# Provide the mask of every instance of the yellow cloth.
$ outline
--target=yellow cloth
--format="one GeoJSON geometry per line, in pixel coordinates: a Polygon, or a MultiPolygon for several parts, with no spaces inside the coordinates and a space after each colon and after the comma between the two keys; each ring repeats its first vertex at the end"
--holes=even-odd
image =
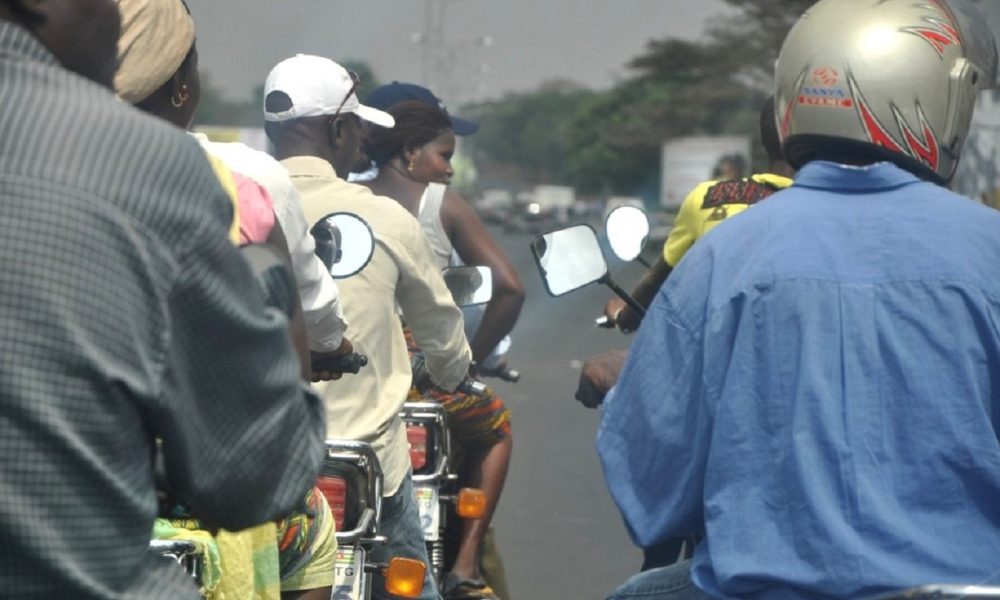
{"type": "Polygon", "coordinates": [[[277,528],[273,521],[262,525],[238,532],[219,531],[216,537],[222,564],[223,575],[215,595],[208,596],[206,600],[280,600],[280,585],[279,562],[277,543],[277,528]]]}
{"type": "Polygon", "coordinates": [[[115,80],[115,88],[120,97],[131,104],[141,103],[175,75],[193,46],[195,39],[195,29],[193,20],[181,0],[117,0],[122,19],[122,27],[118,45],[120,64],[115,80]]]}
{"type": "Polygon", "coordinates": [[[201,593],[206,600],[280,600],[280,580],[278,550],[276,541],[277,526],[272,522],[238,532],[219,531],[214,537],[207,531],[200,529],[200,523],[193,519],[156,519],[154,526],[153,538],[159,539],[192,541],[204,549],[205,565],[201,593]]]}
{"type": "Polygon", "coordinates": [[[240,240],[239,215],[239,209],[237,185],[232,172],[223,162],[210,154],[206,154],[207,159],[211,165],[220,184],[231,200],[233,211],[233,220],[229,232],[229,239],[234,245],[238,245],[240,240]]]}
{"type": "MultiPolygon", "coordinates": [[[[738,183],[713,180],[698,185],[685,199],[678,213],[673,227],[664,245],[663,256],[668,266],[675,267],[694,243],[723,220],[746,210],[753,203],[726,200],[720,203],[706,202],[708,194],[721,183],[738,183]]],[[[756,174],[742,181],[750,181],[765,185],[776,190],[784,189],[793,183],[791,179],[771,174],[756,174]]]]}
{"type": "Polygon", "coordinates": [[[203,565],[201,596],[210,597],[217,590],[221,577],[222,569],[218,546],[214,537],[207,531],[197,529],[196,520],[172,520],[157,518],[154,523],[152,538],[160,540],[185,541],[194,543],[202,557],[203,565]]]}
{"type": "Polygon", "coordinates": [[[397,303],[424,352],[429,370],[441,387],[454,390],[466,375],[471,359],[461,313],[451,298],[426,237],[417,219],[395,200],[373,194],[368,188],[339,179],[330,163],[315,157],[301,156],[282,160],[301,196],[304,212],[310,225],[333,212],[348,211],[363,217],[373,229],[378,242],[371,262],[359,274],[338,281],[345,315],[350,324],[350,337],[356,351],[369,355],[370,364],[357,375],[313,385],[326,403],[328,437],[360,440],[373,445],[384,473],[384,495],[395,494],[411,466],[405,428],[398,415],[410,389],[412,374],[402,328],[398,326],[397,303]]]}

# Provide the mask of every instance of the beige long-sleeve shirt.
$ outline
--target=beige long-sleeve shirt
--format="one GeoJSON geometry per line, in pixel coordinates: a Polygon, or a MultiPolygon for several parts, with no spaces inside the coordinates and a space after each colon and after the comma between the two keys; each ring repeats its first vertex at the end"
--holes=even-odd
{"type": "Polygon", "coordinates": [[[370,362],[358,375],[346,375],[340,380],[316,385],[326,404],[328,438],[363,440],[375,446],[385,477],[384,495],[394,494],[408,472],[410,460],[404,426],[398,416],[410,388],[412,377],[408,355],[396,308],[397,304],[425,355],[430,376],[439,386],[453,390],[467,374],[472,355],[464,334],[462,314],[453,302],[427,240],[417,220],[398,203],[389,198],[374,195],[368,188],[341,180],[329,163],[319,158],[302,156],[282,160],[301,196],[307,219],[311,225],[333,212],[349,211],[367,220],[376,235],[376,248],[372,260],[360,274],[337,281],[345,314],[351,325],[351,339],[356,351],[368,355],[370,362]]]}

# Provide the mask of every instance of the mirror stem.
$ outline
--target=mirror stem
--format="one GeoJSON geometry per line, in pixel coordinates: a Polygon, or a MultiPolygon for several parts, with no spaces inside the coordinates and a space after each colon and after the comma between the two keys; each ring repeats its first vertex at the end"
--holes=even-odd
{"type": "Polygon", "coordinates": [[[644,259],[641,255],[636,257],[636,261],[648,269],[652,269],[652,265],[645,259],[644,259]]]}
{"type": "Polygon", "coordinates": [[[617,284],[607,275],[598,281],[606,285],[632,308],[640,318],[644,318],[646,314],[645,308],[629,295],[629,293],[617,284]]]}

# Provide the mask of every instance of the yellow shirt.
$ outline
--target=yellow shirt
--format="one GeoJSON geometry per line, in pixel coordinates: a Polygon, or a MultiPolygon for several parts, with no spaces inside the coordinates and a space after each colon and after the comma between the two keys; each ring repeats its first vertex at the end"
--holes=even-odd
{"type": "Polygon", "coordinates": [[[771,174],[755,174],[748,178],[731,181],[708,181],[698,185],[685,199],[680,208],[673,227],[664,245],[664,259],[669,266],[675,267],[694,243],[723,220],[744,211],[750,206],[774,193],[791,185],[791,179],[771,174]]]}
{"type": "Polygon", "coordinates": [[[472,355],[465,337],[461,311],[455,306],[427,240],[417,219],[393,199],[375,195],[368,188],[339,179],[330,163],[315,157],[300,156],[282,160],[301,196],[306,219],[312,225],[333,212],[347,211],[359,215],[371,225],[376,238],[376,249],[371,261],[361,273],[338,281],[344,313],[350,324],[350,337],[356,351],[367,355],[370,363],[356,375],[346,375],[338,381],[313,384],[326,404],[328,438],[361,440],[373,445],[385,476],[384,496],[395,494],[411,466],[405,428],[398,414],[408,394],[413,376],[396,302],[425,355],[429,374],[439,386],[452,390],[466,377],[472,355]]]}

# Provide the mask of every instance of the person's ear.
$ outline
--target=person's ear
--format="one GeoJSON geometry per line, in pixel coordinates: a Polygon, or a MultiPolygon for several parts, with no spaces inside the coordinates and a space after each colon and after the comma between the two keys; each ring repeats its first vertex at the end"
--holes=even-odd
{"type": "Polygon", "coordinates": [[[174,108],[179,109],[186,105],[190,97],[190,91],[188,85],[186,74],[183,69],[179,69],[170,80],[170,85],[165,88],[169,96],[169,101],[174,108]]]}
{"type": "Polygon", "coordinates": [[[339,148],[341,144],[341,140],[343,129],[343,115],[334,116],[329,122],[328,129],[328,142],[332,148],[339,148]]]}
{"type": "Polygon", "coordinates": [[[420,148],[404,148],[403,155],[403,160],[408,172],[413,172],[415,160],[419,157],[420,152],[420,148]]]}

